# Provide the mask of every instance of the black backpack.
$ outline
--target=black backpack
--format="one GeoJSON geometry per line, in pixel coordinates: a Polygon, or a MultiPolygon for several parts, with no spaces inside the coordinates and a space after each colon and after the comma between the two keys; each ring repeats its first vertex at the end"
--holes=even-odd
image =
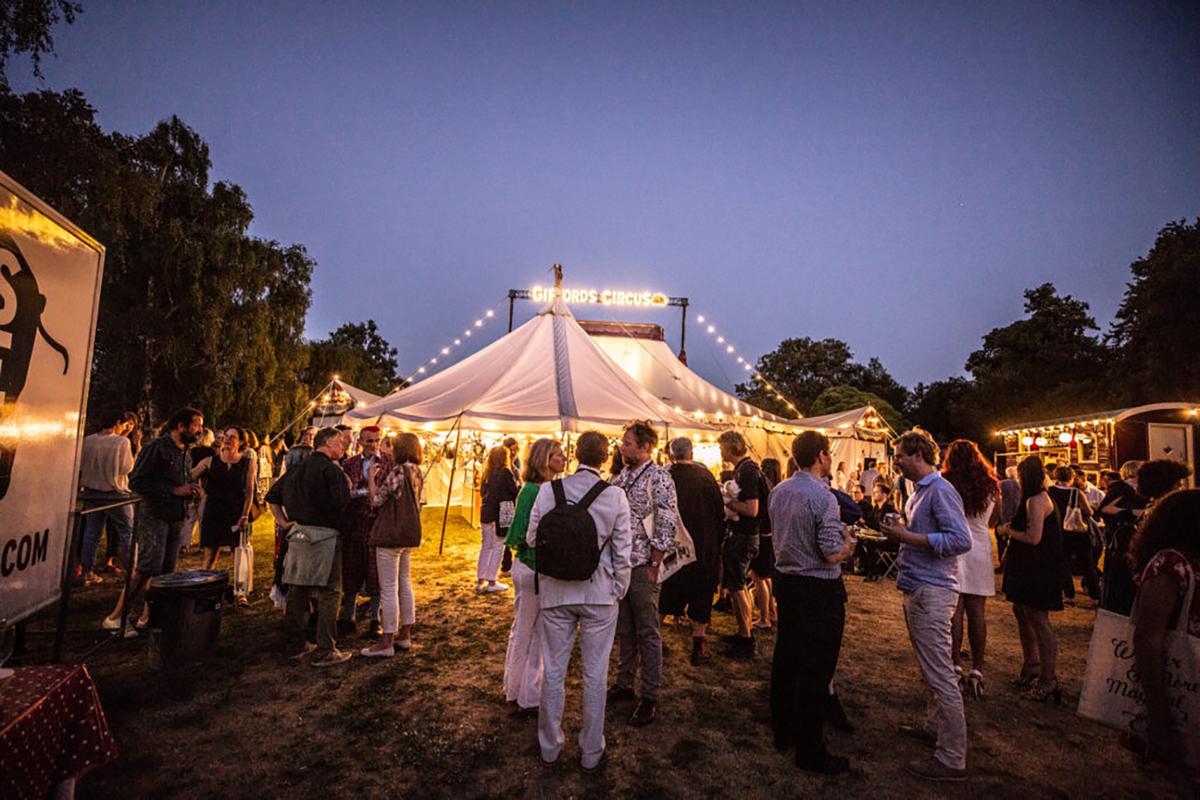
{"type": "MultiPolygon", "coordinates": [[[[602,549],[597,543],[597,529],[588,509],[592,502],[611,485],[599,479],[577,503],[571,503],[567,500],[560,478],[551,482],[556,505],[539,520],[536,538],[535,595],[539,590],[538,578],[541,573],[560,580],[581,581],[590,579],[599,565],[602,549]]],[[[605,548],[611,539],[605,541],[605,548]]]]}

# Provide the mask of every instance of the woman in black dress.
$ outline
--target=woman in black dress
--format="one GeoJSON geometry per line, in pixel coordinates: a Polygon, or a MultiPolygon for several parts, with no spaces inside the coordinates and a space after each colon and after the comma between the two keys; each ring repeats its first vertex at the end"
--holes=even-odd
{"type": "Polygon", "coordinates": [[[1047,612],[1062,610],[1062,562],[1061,519],[1045,488],[1045,471],[1039,456],[1029,456],[1018,465],[1022,499],[1013,521],[997,530],[1011,539],[1005,557],[1005,571],[1002,588],[1017,620],[1023,656],[1022,670],[1013,685],[1030,688],[1024,697],[1038,702],[1053,698],[1057,704],[1062,699],[1056,675],[1057,643],[1047,612]]]}
{"type": "Polygon", "coordinates": [[[200,528],[200,543],[203,550],[202,569],[212,569],[216,563],[221,547],[235,548],[239,545],[242,533],[249,525],[249,515],[257,474],[257,454],[245,448],[245,436],[239,428],[225,429],[218,454],[200,461],[192,471],[193,477],[201,478],[206,497],[200,528]]]}

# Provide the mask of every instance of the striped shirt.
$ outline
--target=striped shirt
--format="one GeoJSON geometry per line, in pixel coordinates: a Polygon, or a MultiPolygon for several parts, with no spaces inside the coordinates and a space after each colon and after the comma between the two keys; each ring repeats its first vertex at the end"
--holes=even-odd
{"type": "Polygon", "coordinates": [[[841,578],[841,565],[827,562],[826,557],[836,555],[845,545],[843,526],[840,520],[837,501],[827,485],[809,472],[799,471],[795,475],[776,486],[769,495],[769,506],[773,529],[773,541],[776,557],[775,570],[785,574],[835,580],[841,578]]]}

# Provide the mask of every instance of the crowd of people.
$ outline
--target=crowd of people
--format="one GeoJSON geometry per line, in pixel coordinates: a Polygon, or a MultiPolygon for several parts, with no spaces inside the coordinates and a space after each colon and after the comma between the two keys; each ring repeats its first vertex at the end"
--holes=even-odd
{"type": "MultiPolygon", "coordinates": [[[[895,570],[909,641],[929,697],[926,717],[898,731],[932,746],[932,756],[908,764],[911,774],[934,781],[964,780],[968,772],[965,700],[985,695],[986,605],[1002,572],[1001,591],[1012,607],[1024,658],[1011,682],[1032,702],[1062,702],[1052,614],[1075,600],[1077,571],[1084,591],[1102,607],[1127,615],[1137,599],[1137,656],[1149,721],[1142,747],[1149,756],[1178,763],[1184,748],[1166,698],[1161,656],[1165,631],[1184,613],[1192,635],[1200,635],[1200,601],[1180,609],[1200,561],[1200,490],[1182,489],[1190,469],[1173,461],[1129,462],[1092,487],[1082,469],[1029,455],[999,477],[975,444],[961,439],[942,449],[919,428],[894,439],[892,462],[833,467],[831,442],[818,432],[804,432],[793,440],[785,476],[777,459],[754,460],[741,433],[726,430],[718,439],[725,474],[697,462],[687,437],[661,443],[652,424],[630,422],[614,454],[606,435],[586,431],[573,442],[577,469],[567,476],[568,454],[556,438],[537,439],[523,453],[514,439],[487,451],[481,482],[481,538],[474,590],[484,595],[513,590],[513,614],[504,663],[503,693],[519,713],[537,713],[541,757],[551,763],[562,753],[565,678],[577,637],[583,677],[582,768],[594,771],[604,757],[606,708],[629,703],[629,725],[654,724],[663,693],[663,624],[672,616],[692,631],[691,664],[699,668],[714,656],[707,633],[714,609],[732,612],[736,629],[723,653],[732,660],[757,658],[756,631],[776,630],[769,684],[774,744],[804,770],[828,775],[847,771],[851,764],[826,748],[826,724],[853,730],[833,688],[845,625],[846,573],[857,570],[873,581],[895,570]],[[679,569],[672,562],[682,541],[690,544],[692,560],[679,569]],[[610,683],[608,660],[618,646],[617,671],[610,683]]],[[[238,427],[225,428],[217,441],[195,409],[182,409],[135,456],[127,415],[109,415],[102,430],[85,440],[81,485],[98,499],[135,492],[144,499],[138,509],[92,515],[82,541],[80,579],[94,581],[101,530],[106,520],[133,575],[103,627],[136,629],[146,621],[141,599],[151,578],[171,571],[198,523],[203,568],[216,567],[221,551],[239,546],[257,513],[269,505],[276,525],[275,579],[270,596],[283,610],[290,655],[322,668],[351,659],[339,643],[357,632],[362,596],[370,644],[359,655],[384,659],[412,646],[416,612],[409,569],[412,552],[421,542],[422,443],[414,433],[387,438],[378,427],[306,429],[292,448],[268,446],[238,427]]]]}

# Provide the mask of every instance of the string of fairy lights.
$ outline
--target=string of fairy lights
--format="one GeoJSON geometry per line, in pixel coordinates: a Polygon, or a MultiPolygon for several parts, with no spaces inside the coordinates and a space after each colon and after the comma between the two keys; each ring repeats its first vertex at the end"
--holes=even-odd
{"type": "Polygon", "coordinates": [[[710,321],[702,314],[696,314],[696,321],[701,325],[701,329],[714,340],[716,345],[729,357],[734,358],[744,371],[751,373],[750,377],[758,382],[772,395],[794,413],[797,418],[802,418],[803,414],[797,406],[790,400],[759,371],[755,369],[752,363],[738,352],[735,346],[723,333],[719,333],[716,325],[710,321]]]}
{"type": "Polygon", "coordinates": [[[495,307],[486,309],[482,315],[464,329],[461,335],[457,336],[448,344],[438,349],[433,355],[422,362],[408,375],[400,385],[394,387],[393,392],[410,385],[431,372],[435,371],[439,364],[447,364],[451,362],[451,357],[455,350],[463,345],[466,340],[470,339],[496,317],[495,307]]]}

